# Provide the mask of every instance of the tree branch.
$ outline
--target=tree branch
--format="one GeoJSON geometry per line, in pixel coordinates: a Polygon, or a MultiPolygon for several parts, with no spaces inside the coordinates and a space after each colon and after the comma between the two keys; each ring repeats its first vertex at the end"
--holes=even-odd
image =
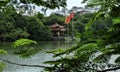
{"type": "Polygon", "coordinates": [[[96,72],[103,72],[110,71],[114,71],[120,69],[120,65],[119,67],[116,67],[112,68],[99,71],[96,72]]]}
{"type": "MultiPolygon", "coordinates": [[[[6,60],[1,58],[0,59],[1,60],[8,63],[20,66],[33,67],[35,67],[46,68],[48,67],[37,65],[33,65],[21,64],[9,61],[10,60],[6,60]]],[[[99,72],[103,72],[112,71],[120,69],[120,66],[116,67],[103,70],[96,71],[99,72]]]]}
{"type": "Polygon", "coordinates": [[[1,60],[8,63],[16,65],[21,66],[34,67],[38,67],[42,68],[46,68],[48,67],[37,65],[32,65],[20,64],[13,62],[11,62],[11,61],[0,58],[0,60],[1,60]]]}

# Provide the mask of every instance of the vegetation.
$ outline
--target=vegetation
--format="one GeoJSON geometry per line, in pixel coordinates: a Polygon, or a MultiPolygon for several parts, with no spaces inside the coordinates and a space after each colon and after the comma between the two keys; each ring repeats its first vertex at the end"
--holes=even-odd
{"type": "Polygon", "coordinates": [[[17,14],[16,12],[13,14],[11,14],[6,17],[7,16],[1,17],[0,26],[1,27],[0,30],[0,41],[14,41],[20,38],[27,38],[35,40],[46,40],[51,38],[51,34],[52,35],[50,30],[49,27],[45,26],[42,21],[35,16],[33,17],[23,16],[19,14],[17,14]]]}
{"type": "MultiPolygon", "coordinates": [[[[83,0],[83,3],[88,2],[88,6],[96,6],[100,7],[100,10],[94,14],[90,14],[78,15],[76,12],[76,15],[73,20],[73,21],[75,24],[76,31],[80,32],[80,41],[72,47],[68,49],[64,50],[55,50],[47,52],[55,55],[52,57],[61,57],[54,61],[48,61],[44,63],[55,65],[54,66],[46,67],[44,67],[45,69],[46,70],[50,72],[102,72],[113,71],[119,69],[120,69],[120,56],[117,57],[114,62],[116,63],[112,64],[109,62],[112,56],[119,55],[120,53],[120,34],[120,11],[119,13],[120,5],[120,1],[118,0],[111,0],[113,1],[108,0],[104,1],[105,0],[83,0]],[[93,16],[92,17],[92,18],[89,17],[93,16]]],[[[49,25],[54,22],[55,18],[57,18],[59,23],[63,24],[63,19],[58,18],[57,15],[52,15],[49,17],[53,20],[51,20],[48,18],[46,18],[40,14],[39,14],[36,16],[31,17],[23,16],[19,14],[14,13],[6,14],[3,17],[2,15],[3,12],[0,13],[1,18],[0,25],[0,40],[4,41],[9,40],[15,40],[22,37],[36,40],[40,40],[44,37],[47,36],[49,39],[51,35],[49,28],[48,29],[44,26],[47,25],[49,25]],[[46,31],[42,29],[46,28],[46,31]],[[13,14],[13,18],[11,15],[13,14]],[[19,19],[16,18],[20,17],[19,18],[19,19]]],[[[13,52],[18,55],[19,55],[24,58],[27,57],[31,57],[31,54],[34,54],[33,55],[39,51],[39,50],[36,49],[31,47],[29,48],[24,48],[24,45],[28,45],[32,43],[36,43],[36,42],[31,40],[25,39],[21,39],[14,42],[13,47],[18,47],[18,49],[20,45],[20,51],[16,52],[13,52]]],[[[50,4],[44,4],[47,2],[41,1],[40,3],[35,0],[30,0],[26,1],[20,0],[20,2],[25,3],[25,4],[30,2],[31,3],[32,2],[38,5],[44,6],[48,8],[54,8],[58,6],[59,6],[57,2],[58,1],[51,0],[50,4]]],[[[1,68],[0,70],[2,71],[5,65],[1,63],[0,64],[1,68]]],[[[2,53],[6,54],[7,52],[3,50],[0,50],[0,53],[2,53]]],[[[66,5],[63,0],[61,0],[60,3],[63,3],[61,4],[66,5]]],[[[36,67],[40,67],[42,66],[38,66],[36,67]]],[[[16,64],[19,65],[21,64],[16,64]]]]}
{"type": "Polygon", "coordinates": [[[18,39],[20,40],[16,40],[12,45],[13,48],[19,48],[19,50],[14,52],[15,55],[19,55],[21,59],[22,57],[23,59],[26,58],[31,57],[40,51],[40,50],[37,49],[31,46],[31,44],[37,44],[37,42],[32,40],[26,39],[18,39]],[[27,46],[27,47],[26,48],[26,46],[27,46]],[[31,47],[28,47],[29,46],[31,47]]]}
{"type": "Polygon", "coordinates": [[[60,50],[62,51],[56,50],[51,51],[48,53],[52,53],[55,55],[52,57],[60,57],[60,58],[54,61],[50,61],[44,62],[48,64],[52,64],[55,65],[45,69],[49,71],[50,72],[54,71],[67,72],[101,72],[114,71],[118,69],[120,69],[119,60],[119,56],[115,59],[114,64],[112,64],[109,62],[112,56],[119,55],[120,39],[119,41],[120,35],[119,36],[120,30],[120,28],[119,30],[120,24],[119,13],[116,14],[119,16],[115,16],[113,15],[117,13],[115,12],[114,11],[115,8],[117,12],[119,8],[119,1],[113,0],[114,1],[105,0],[107,1],[101,0],[86,0],[82,1],[84,2],[88,1],[88,5],[91,6],[96,6],[96,5],[101,7],[101,9],[97,12],[94,14],[92,19],[88,19],[89,21],[90,22],[86,22],[85,26],[83,26],[84,31],[82,31],[82,34],[80,42],[69,49],[65,50],[60,50]],[[106,19],[105,21],[110,18],[113,19],[106,22],[108,23],[101,25],[102,24],[105,22],[100,20],[105,19],[106,19]]]}
{"type": "Polygon", "coordinates": [[[50,40],[52,35],[52,34],[48,26],[46,26],[45,20],[43,20],[47,18],[45,17],[40,13],[39,13],[36,15],[31,17],[22,15],[20,14],[25,14],[25,12],[29,12],[28,13],[26,13],[31,15],[31,14],[35,8],[35,6],[31,4],[39,5],[37,6],[41,6],[43,7],[41,11],[45,11],[44,12],[48,9],[47,8],[53,9],[66,6],[66,0],[62,1],[64,0],[57,1],[55,0],[45,1],[39,1],[39,2],[35,0],[26,0],[28,1],[21,0],[17,1],[19,0],[4,0],[6,1],[2,0],[4,1],[0,1],[1,5],[0,3],[0,20],[1,18],[0,27],[1,27],[0,30],[0,41],[14,41],[20,38],[28,38],[34,40],[39,40],[37,41],[44,40],[50,40]],[[22,6],[21,4],[22,2],[22,6]]]}
{"type": "MultiPolygon", "coordinates": [[[[20,38],[26,38],[39,41],[44,40],[51,40],[52,34],[51,30],[50,30],[49,26],[55,23],[57,23],[66,27],[67,29],[67,25],[65,23],[64,25],[65,17],[63,15],[57,14],[51,14],[50,16],[46,17],[44,16],[40,13],[36,14],[38,15],[32,16],[24,16],[20,14],[17,14],[14,10],[14,12],[5,16],[4,17],[2,13],[0,14],[1,18],[0,31],[0,41],[14,41],[20,38]]],[[[69,33],[71,36],[72,32],[72,25],[74,22],[75,30],[76,32],[74,33],[78,33],[78,37],[80,36],[79,33],[83,33],[85,31],[84,27],[86,23],[91,19],[89,18],[95,14],[90,13],[88,14],[79,15],[81,14],[76,13],[72,21],[73,22],[70,22],[68,26],[69,26],[69,33]]],[[[92,29],[95,33],[96,32],[100,30],[104,31],[103,29],[107,30],[111,24],[112,22],[110,18],[104,18],[104,21],[102,17],[98,18],[100,19],[97,19],[95,23],[93,24],[92,29]]],[[[6,10],[7,12],[7,9],[6,10]]]]}
{"type": "MultiPolygon", "coordinates": [[[[49,27],[45,26],[44,25],[42,21],[41,22],[42,18],[41,15],[43,14],[38,13],[38,15],[31,17],[20,15],[23,14],[26,12],[31,13],[34,8],[35,8],[32,4],[44,7],[42,8],[42,12],[43,10],[44,12],[48,9],[47,8],[53,9],[66,6],[66,0],[62,0],[58,1],[54,0],[44,1],[40,0],[42,1],[30,0],[18,0],[20,1],[16,0],[1,0],[0,3],[0,21],[1,19],[0,24],[0,41],[14,41],[21,38],[27,38],[35,40],[43,40],[47,39],[46,40],[50,39],[51,35],[51,31],[50,31],[49,27]],[[18,9],[19,14],[15,11],[18,9]],[[22,2],[22,6],[21,4],[22,2]]],[[[24,57],[23,58],[27,56],[28,57],[32,56],[31,55],[32,53],[32,55],[36,54],[39,50],[35,50],[37,49],[31,47],[29,48],[24,47],[24,48],[21,47],[19,51],[15,52],[14,53],[18,55],[20,55],[20,57],[24,57]]],[[[21,46],[21,42],[22,44],[23,45],[28,44],[32,42],[34,42],[34,41],[23,39],[22,40],[18,41],[20,40],[17,41],[17,45],[21,46]],[[27,43],[25,42],[26,40],[27,42],[27,43]],[[24,41],[25,43],[25,44],[23,43],[24,41]]],[[[2,72],[5,67],[5,63],[1,62],[0,63],[0,72],[2,72]]],[[[4,50],[0,49],[0,54],[5,54],[8,53],[4,50]]],[[[2,60],[9,63],[14,64],[15,64],[17,63],[13,63],[6,60],[0,58],[0,60],[2,60]]],[[[16,47],[16,43],[14,45],[13,43],[13,47],[15,45],[16,47]]],[[[25,66],[23,65],[21,65],[21,66],[25,66]]],[[[21,64],[17,64],[18,65],[19,65],[21,64]]]]}

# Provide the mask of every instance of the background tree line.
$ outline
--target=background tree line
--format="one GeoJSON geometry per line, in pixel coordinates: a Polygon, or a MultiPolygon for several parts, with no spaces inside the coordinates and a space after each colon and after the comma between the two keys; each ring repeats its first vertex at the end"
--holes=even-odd
{"type": "Polygon", "coordinates": [[[66,6],[66,0],[62,1],[54,1],[56,0],[50,1],[42,1],[38,2],[35,0],[30,0],[26,1],[22,0],[7,0],[5,1],[0,1],[0,20],[1,18],[0,25],[0,41],[15,41],[17,39],[22,38],[26,38],[36,40],[50,40],[52,35],[51,31],[47,25],[46,26],[47,20],[46,22],[47,17],[44,17],[43,14],[38,13],[37,15],[29,17],[30,16],[27,16],[21,15],[21,11],[19,10],[23,9],[22,14],[26,12],[32,12],[32,11],[34,7],[34,6],[31,5],[34,3],[34,5],[41,6],[43,7],[41,11],[43,10],[44,12],[48,9],[47,8],[53,9],[66,6]],[[18,8],[19,14],[15,11],[17,11],[18,8]]]}
{"type": "MultiPolygon", "coordinates": [[[[85,14],[75,13],[74,17],[70,23],[68,25],[69,27],[67,27],[68,26],[64,23],[65,21],[65,16],[55,13],[56,14],[52,14],[49,16],[44,16],[43,14],[39,13],[33,16],[22,15],[17,13],[13,7],[13,9],[11,13],[9,14],[4,14],[10,11],[8,10],[10,9],[6,8],[5,11],[0,13],[0,20],[1,18],[0,25],[0,41],[14,41],[20,38],[26,38],[39,41],[44,40],[51,40],[52,36],[52,33],[49,27],[51,25],[57,23],[63,26],[68,30],[68,28],[69,28],[69,33],[71,36],[72,32],[72,24],[74,24],[75,28],[74,27],[75,35],[76,37],[80,37],[80,33],[81,35],[84,31],[84,27],[85,25],[90,19],[94,14],[95,13],[87,13],[85,14]]],[[[107,29],[110,25],[111,23],[111,19],[109,18],[102,19],[102,17],[101,17],[93,24],[92,29],[93,30],[96,32],[99,30],[107,29]]],[[[66,34],[67,36],[67,33],[66,34]]]]}

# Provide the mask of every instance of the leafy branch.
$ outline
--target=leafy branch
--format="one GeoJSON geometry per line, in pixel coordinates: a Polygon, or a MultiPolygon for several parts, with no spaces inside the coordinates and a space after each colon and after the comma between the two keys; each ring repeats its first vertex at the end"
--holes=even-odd
{"type": "Polygon", "coordinates": [[[1,60],[8,63],[20,66],[33,67],[35,67],[46,68],[45,66],[35,65],[33,65],[21,64],[9,61],[9,60],[4,59],[0,58],[0,60],[1,60]]]}
{"type": "Polygon", "coordinates": [[[102,72],[113,71],[120,69],[120,66],[116,67],[103,70],[97,71],[98,72],[102,72]]]}

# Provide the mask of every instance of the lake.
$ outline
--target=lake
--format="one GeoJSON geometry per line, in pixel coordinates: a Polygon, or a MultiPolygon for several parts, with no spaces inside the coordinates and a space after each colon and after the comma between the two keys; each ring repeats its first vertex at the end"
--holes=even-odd
{"type": "MultiPolygon", "coordinates": [[[[19,56],[13,54],[14,51],[17,51],[17,48],[13,49],[11,45],[13,43],[7,42],[1,42],[0,44],[0,48],[1,48],[8,51],[8,54],[6,55],[0,55],[0,58],[2,58],[6,60],[10,60],[9,61],[21,64],[37,65],[44,66],[48,66],[48,65],[43,63],[43,62],[51,60],[55,60],[56,59],[51,57],[54,55],[50,54],[48,54],[44,51],[49,51],[55,49],[61,48],[65,49],[70,47],[74,44],[73,42],[63,41],[41,41],[43,42],[38,42],[38,44],[33,46],[34,47],[41,49],[41,51],[34,56],[30,58],[24,59],[19,58],[19,56]]],[[[28,67],[15,65],[7,63],[6,62],[6,67],[3,72],[46,72],[42,70],[44,69],[43,68],[33,67],[28,67]]],[[[118,56],[112,56],[109,62],[110,63],[114,63],[114,59],[118,56]]],[[[120,72],[120,70],[115,70],[117,71],[109,71],[112,72],[120,72]]]]}
{"type": "MultiPolygon", "coordinates": [[[[41,41],[43,42],[38,42],[38,44],[33,47],[35,47],[41,49],[41,51],[34,56],[30,58],[24,59],[19,58],[18,56],[13,54],[14,50],[17,50],[17,48],[15,49],[13,49],[11,45],[13,43],[5,42],[1,42],[0,44],[0,48],[1,48],[8,51],[8,54],[6,55],[0,55],[1,56],[0,58],[5,58],[3,59],[8,60],[12,62],[23,64],[36,65],[47,66],[47,64],[43,64],[43,62],[51,60],[54,60],[54,58],[52,58],[52,54],[48,54],[44,52],[47,51],[49,51],[54,49],[63,48],[63,49],[65,48],[69,48],[73,43],[65,41],[41,41]]],[[[43,71],[44,72],[42,68],[32,67],[27,67],[15,65],[7,63],[6,66],[6,67],[3,72],[39,72],[43,71]]]]}

